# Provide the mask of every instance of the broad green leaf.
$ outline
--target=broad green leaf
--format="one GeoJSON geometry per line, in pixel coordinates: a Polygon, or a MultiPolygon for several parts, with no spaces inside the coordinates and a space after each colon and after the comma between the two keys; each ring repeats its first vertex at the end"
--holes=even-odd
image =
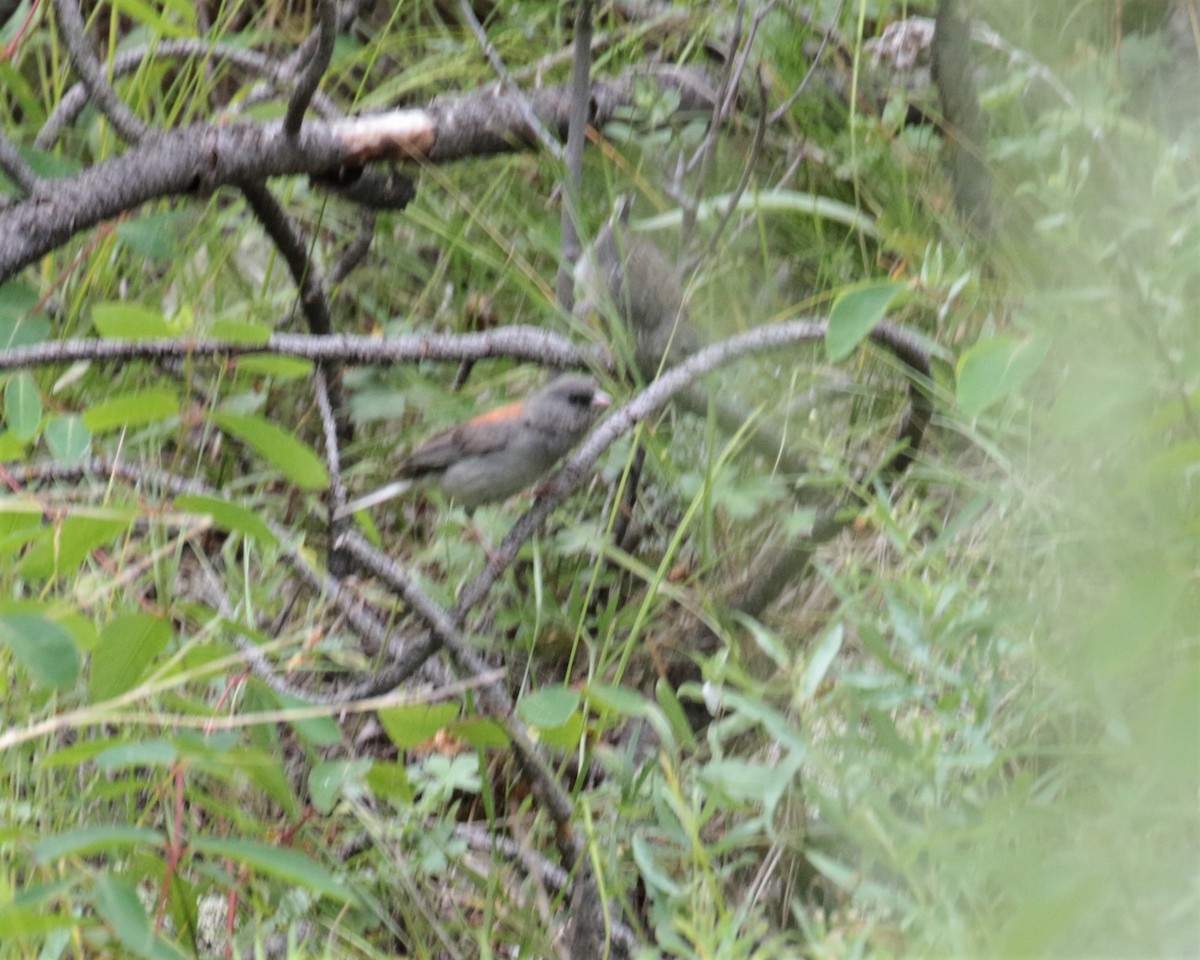
{"type": "Polygon", "coordinates": [[[241,372],[275,377],[281,379],[296,379],[310,375],[314,367],[312,361],[291,357],[256,355],[237,358],[236,369],[241,372]]]}
{"type": "Polygon", "coordinates": [[[187,495],[176,498],[173,502],[175,508],[194,514],[210,516],[217,527],[223,530],[240,533],[267,545],[276,545],[278,541],[265,522],[257,513],[243,507],[214,498],[200,495],[187,495]]]}
{"type": "Polygon", "coordinates": [[[140,340],[168,338],[172,336],[172,332],[161,312],[141,304],[122,302],[105,302],[94,305],[92,309],[93,324],[101,336],[109,339],[140,340]]]}
{"type": "Polygon", "coordinates": [[[33,614],[0,614],[0,641],[8,645],[17,661],[31,674],[36,685],[42,688],[67,688],[75,683],[81,668],[81,655],[69,633],[59,624],[49,619],[33,614]]]}
{"type": "Polygon", "coordinates": [[[94,761],[96,766],[103,771],[109,772],[131,766],[168,766],[174,763],[177,758],[177,751],[172,743],[161,740],[149,740],[115,745],[97,755],[94,761]]]}
{"type": "Polygon", "coordinates": [[[6,431],[0,433],[0,462],[15,462],[25,460],[27,451],[27,442],[6,431]]]}
{"type": "Polygon", "coordinates": [[[646,841],[643,831],[639,830],[632,837],[632,852],[634,860],[643,879],[649,887],[656,889],[673,897],[680,896],[682,892],[679,886],[659,864],[654,855],[654,847],[646,841]]]}
{"type": "MultiPolygon", "coordinates": [[[[0,286],[0,331],[5,330],[4,322],[24,317],[32,312],[39,300],[38,291],[31,285],[19,280],[13,280],[0,286]]],[[[0,348],[4,348],[21,345],[28,342],[39,342],[44,336],[37,341],[9,341],[0,336],[0,348]]],[[[49,326],[45,319],[39,318],[45,326],[48,334],[49,326]]]]}
{"type": "Polygon", "coordinates": [[[48,933],[61,929],[78,929],[80,919],[69,914],[69,907],[65,908],[66,912],[50,912],[44,904],[27,906],[11,903],[0,910],[0,942],[11,943],[20,938],[43,937],[48,933]]]}
{"type": "Polygon", "coordinates": [[[139,612],[117,617],[102,629],[100,643],[90,658],[89,692],[93,701],[101,701],[120,695],[133,687],[141,677],[147,667],[165,648],[171,636],[171,625],[168,620],[139,612]]]}
{"type": "Polygon", "coordinates": [[[152,960],[181,960],[186,956],[179,949],[155,934],[146,909],[142,903],[133,884],[112,874],[103,874],[96,879],[94,891],[94,902],[97,914],[105,921],[124,949],[124,954],[152,960]]]}
{"type": "Polygon", "coordinates": [[[843,359],[851,353],[883,318],[899,294],[909,286],[905,281],[878,281],[859,285],[844,291],[836,298],[831,309],[826,332],[826,350],[830,359],[836,361],[843,359]]]}
{"type": "Polygon", "coordinates": [[[578,749],[587,729],[583,713],[577,712],[571,714],[565,723],[555,728],[543,728],[538,730],[538,736],[541,742],[554,749],[570,752],[578,749]]]}
{"type": "Polygon", "coordinates": [[[496,721],[488,717],[472,716],[449,723],[446,728],[450,734],[477,749],[503,748],[509,746],[509,739],[502,726],[496,721]]]}
{"type": "Polygon", "coordinates": [[[227,858],[304,888],[314,893],[349,903],[357,903],[356,895],[328,871],[307,857],[295,851],[243,840],[224,840],[197,836],[191,843],[191,851],[213,858],[227,858]]]}
{"type": "Polygon", "coordinates": [[[117,396],[91,408],[82,415],[83,425],[96,435],[111,430],[128,427],[136,427],[179,416],[179,399],[175,390],[168,388],[157,388],[117,396]]]}
{"type": "Polygon", "coordinates": [[[1001,336],[977,343],[963,354],[959,361],[957,371],[957,398],[960,407],[967,416],[976,416],[990,405],[1015,391],[1034,373],[1045,357],[1049,346],[1048,341],[1040,337],[1020,338],[1001,336]]]}
{"type": "Polygon", "coordinates": [[[75,465],[83,461],[90,453],[92,436],[90,431],[84,426],[82,418],[76,415],[64,415],[53,418],[47,425],[43,434],[51,454],[58,463],[68,466],[75,465]]]}
{"type": "Polygon", "coordinates": [[[118,518],[74,515],[65,518],[46,528],[38,540],[19,563],[19,568],[27,577],[46,578],[76,569],[96,548],[109,542],[129,528],[135,517],[118,518]]]}
{"type": "Polygon", "coordinates": [[[532,726],[545,730],[554,729],[562,726],[580,706],[581,698],[577,692],[564,686],[547,686],[521,697],[517,705],[518,712],[523,719],[532,726]]]}
{"type": "Polygon", "coordinates": [[[393,761],[375,761],[366,778],[367,784],[376,797],[386,800],[397,806],[410,805],[415,795],[409,782],[407,770],[403,764],[393,761]]]}
{"type": "Polygon", "coordinates": [[[140,827],[99,825],[70,830],[50,836],[34,844],[32,850],[35,862],[43,865],[50,864],[65,857],[80,857],[106,851],[113,852],[125,850],[137,846],[161,847],[165,842],[165,834],[160,830],[140,827]]]}
{"type": "Polygon", "coordinates": [[[29,346],[44,342],[50,334],[50,325],[46,319],[37,315],[33,316],[22,315],[9,317],[0,316],[0,349],[7,349],[24,346],[29,346]]]}
{"type": "Polygon", "coordinates": [[[313,450],[293,435],[260,416],[234,413],[229,411],[217,411],[211,416],[219,428],[245,443],[266,460],[278,468],[289,481],[304,490],[318,490],[328,485],[328,476],[325,466],[313,450]]]}
{"type": "Polygon", "coordinates": [[[842,646],[844,637],[844,627],[840,621],[825,630],[812,652],[800,679],[798,697],[801,702],[806,702],[812,699],[823,681],[842,646]]]}
{"type": "Polygon", "coordinates": [[[339,795],[348,787],[356,793],[361,794],[364,779],[370,771],[373,761],[369,758],[329,761],[317,764],[312,768],[308,780],[310,798],[315,808],[323,814],[330,814],[339,795]]]}
{"type": "MultiPolygon", "coordinates": [[[[332,716],[318,716],[288,721],[301,739],[313,746],[324,747],[341,743],[342,737],[341,729],[332,716]]],[[[303,709],[311,705],[307,702],[276,691],[271,692],[283,709],[303,709]]]]}
{"type": "Polygon", "coordinates": [[[640,694],[622,687],[599,683],[588,684],[587,693],[590,708],[599,712],[601,707],[627,717],[645,717],[652,709],[652,705],[640,694]]]}
{"type": "Polygon", "coordinates": [[[264,345],[269,341],[273,331],[266,324],[224,319],[213,323],[208,333],[212,339],[230,343],[250,345],[264,345]]]}
{"type": "Polygon", "coordinates": [[[806,849],[805,856],[819,872],[847,893],[854,893],[862,885],[863,876],[860,870],[845,865],[831,857],[811,849],[806,849]]]}
{"type": "Polygon", "coordinates": [[[164,260],[174,257],[179,249],[179,243],[194,217],[190,211],[181,209],[161,211],[120,222],[115,229],[115,237],[134,254],[146,258],[164,260]]]}
{"type": "Polygon", "coordinates": [[[39,427],[43,410],[40,392],[32,375],[25,370],[14,375],[5,386],[5,418],[11,432],[17,438],[27,440],[35,436],[39,427]]]}
{"type": "Polygon", "coordinates": [[[452,702],[442,704],[404,706],[380,710],[377,716],[387,735],[398,748],[407,749],[422,743],[447,726],[459,716],[460,707],[452,702]]]}

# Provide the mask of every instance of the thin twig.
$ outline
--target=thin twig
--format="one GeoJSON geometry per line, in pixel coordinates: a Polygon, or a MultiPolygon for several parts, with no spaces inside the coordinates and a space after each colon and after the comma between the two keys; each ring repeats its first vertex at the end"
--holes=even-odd
{"type": "Polygon", "coordinates": [[[299,133],[305,113],[330,63],[335,43],[337,28],[337,13],[335,0],[318,0],[319,23],[315,32],[317,39],[313,50],[300,72],[294,92],[289,100],[284,120],[284,128],[287,134],[294,137],[299,133]]]}
{"type": "Polygon", "coordinates": [[[28,197],[37,191],[43,180],[27,163],[9,139],[0,130],[0,168],[18,188],[23,196],[28,197]]]}
{"type": "Polygon", "coordinates": [[[573,268],[580,255],[579,221],[583,158],[590,103],[590,61],[593,9],[592,0],[578,0],[574,29],[576,54],[573,64],[571,86],[572,90],[566,151],[566,168],[562,186],[563,204],[561,219],[561,253],[557,279],[556,297],[560,308],[564,313],[570,313],[573,307],[574,291],[574,279],[573,268]]]}
{"type": "MultiPolygon", "coordinates": [[[[581,847],[570,826],[574,804],[561,786],[523,723],[515,714],[515,705],[502,685],[494,681],[479,685],[476,696],[480,704],[505,732],[539,802],[557,825],[561,851],[570,869],[581,854],[581,847]]],[[[485,677],[492,671],[477,655],[449,612],[432,600],[398,564],[351,531],[342,536],[336,545],[376,575],[425,620],[439,645],[446,648],[461,671],[471,678],[485,677]]]]}
{"type": "Polygon", "coordinates": [[[468,0],[460,0],[460,13],[475,37],[483,53],[499,79],[503,88],[516,98],[516,103],[531,132],[553,158],[561,162],[564,158],[563,146],[537,115],[523,91],[512,79],[503,61],[488,38],[486,32],[474,12],[468,0]]]}
{"type": "Polygon", "coordinates": [[[59,31],[64,41],[72,64],[81,77],[92,99],[117,132],[126,142],[137,143],[150,129],[119,97],[108,81],[86,35],[86,28],[77,3],[72,0],[54,0],[59,31]]]}
{"type": "Polygon", "coordinates": [[[772,125],[779,121],[791,108],[807,87],[815,73],[831,40],[835,34],[840,21],[845,4],[845,0],[840,0],[831,20],[830,25],[827,30],[823,33],[820,45],[804,77],[796,88],[783,104],[774,111],[769,114],[767,123],[772,125]]]}

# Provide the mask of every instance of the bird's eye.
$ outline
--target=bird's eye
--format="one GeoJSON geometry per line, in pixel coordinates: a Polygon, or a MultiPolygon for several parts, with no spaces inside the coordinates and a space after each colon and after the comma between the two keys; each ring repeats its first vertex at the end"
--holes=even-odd
{"type": "Polygon", "coordinates": [[[586,407],[591,405],[592,395],[586,392],[574,392],[569,395],[569,402],[573,405],[586,407]]]}

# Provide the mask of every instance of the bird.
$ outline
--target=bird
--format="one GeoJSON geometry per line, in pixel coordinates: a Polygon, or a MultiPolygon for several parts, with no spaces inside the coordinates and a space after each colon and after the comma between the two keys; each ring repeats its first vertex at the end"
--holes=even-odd
{"type": "MultiPolygon", "coordinates": [[[[615,203],[613,213],[578,260],[574,274],[578,296],[575,314],[583,318],[594,312],[617,321],[609,326],[614,347],[631,342],[634,366],[643,383],[650,383],[665,370],[677,365],[706,345],[706,338],[688,314],[677,270],[653,241],[628,229],[634,198],[622,195],[615,203]]],[[[730,397],[694,384],[680,391],[676,399],[681,407],[698,416],[707,417],[710,406],[721,429],[732,436],[741,433],[747,422],[759,420],[746,439],[752,449],[797,476],[808,471],[809,463],[791,449],[778,425],[760,420],[750,408],[730,397]]]]}
{"type": "Polygon", "coordinates": [[[399,479],[346,504],[334,513],[337,519],[389,500],[419,481],[433,483],[469,512],[482,505],[504,500],[538,482],[582,437],[598,416],[612,401],[591,376],[564,373],[519,401],[494,409],[434,435],[412,451],[396,468],[399,479]]]}
{"type": "Polygon", "coordinates": [[[582,317],[594,312],[604,316],[612,314],[622,322],[624,329],[615,331],[614,340],[626,334],[632,337],[634,363],[643,381],[648,383],[657,377],[661,369],[675,365],[700,349],[704,341],[688,315],[680,282],[675,269],[662,252],[650,239],[632,234],[628,229],[632,197],[618,198],[613,214],[576,264],[575,279],[580,295],[576,312],[582,317]]]}

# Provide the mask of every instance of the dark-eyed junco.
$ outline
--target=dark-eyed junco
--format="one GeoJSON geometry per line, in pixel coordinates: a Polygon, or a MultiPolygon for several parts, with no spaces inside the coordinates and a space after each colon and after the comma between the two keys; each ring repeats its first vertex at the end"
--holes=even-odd
{"type": "Polygon", "coordinates": [[[688,317],[681,286],[675,269],[651,240],[633,234],[627,229],[633,198],[624,196],[618,200],[614,213],[578,261],[575,277],[579,292],[579,312],[583,315],[595,311],[603,315],[610,312],[623,323],[632,339],[635,365],[647,383],[655,378],[662,367],[675,365],[700,348],[703,339],[688,317]]]}
{"type": "Polygon", "coordinates": [[[522,400],[493,410],[437,434],[411,452],[397,468],[400,479],[346,505],[337,512],[338,518],[377,504],[402,493],[415,482],[426,481],[438,484],[449,497],[469,510],[486,503],[502,500],[529,487],[546,474],[582,437],[601,410],[610,405],[612,399],[588,376],[569,374],[557,377],[522,400]]]}
{"type": "MultiPolygon", "coordinates": [[[[655,379],[662,370],[678,364],[705,345],[701,332],[689,318],[677,272],[654,242],[628,230],[633,197],[624,196],[617,200],[614,212],[576,264],[577,311],[582,317],[593,311],[612,317],[623,327],[613,337],[628,336],[632,342],[634,364],[645,383],[655,379]]],[[[679,405],[700,416],[706,416],[710,402],[720,427],[729,434],[737,434],[753,416],[752,411],[728,396],[709,395],[709,391],[694,385],[678,394],[679,405]]],[[[792,473],[804,473],[809,465],[792,451],[777,427],[762,423],[746,437],[751,447],[792,473]]]]}

